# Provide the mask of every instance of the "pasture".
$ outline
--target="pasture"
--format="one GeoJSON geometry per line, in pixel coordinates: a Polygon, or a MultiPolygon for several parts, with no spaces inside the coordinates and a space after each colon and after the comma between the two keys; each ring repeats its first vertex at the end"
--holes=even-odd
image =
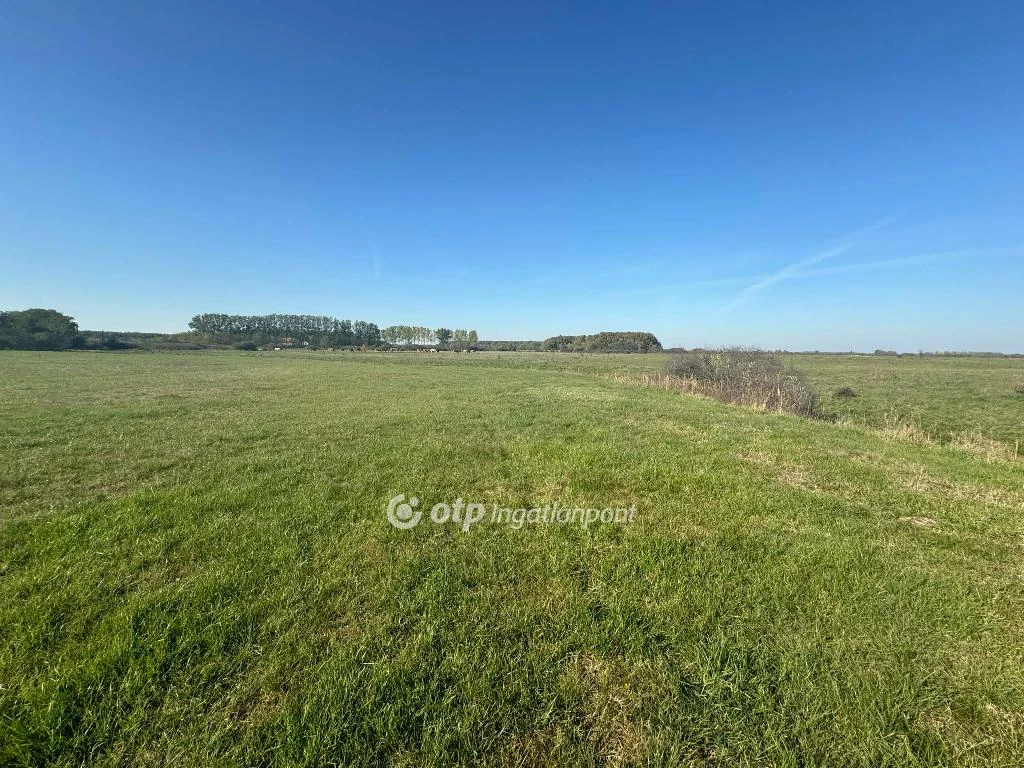
{"type": "Polygon", "coordinates": [[[792,357],[823,392],[825,409],[845,424],[766,413],[640,385],[629,376],[663,367],[665,355],[285,353],[0,353],[0,762],[12,765],[930,765],[1019,765],[1024,762],[1024,463],[951,444],[964,431],[1009,445],[1024,437],[1024,360],[792,357]],[[462,499],[513,508],[636,506],[634,523],[502,525],[484,520],[467,531],[425,519],[408,531],[390,526],[384,508],[398,494],[420,498],[423,506],[462,499]],[[932,440],[908,440],[885,428],[893,416],[913,420],[932,440]],[[840,385],[856,390],[851,400],[831,396],[840,385]]]}

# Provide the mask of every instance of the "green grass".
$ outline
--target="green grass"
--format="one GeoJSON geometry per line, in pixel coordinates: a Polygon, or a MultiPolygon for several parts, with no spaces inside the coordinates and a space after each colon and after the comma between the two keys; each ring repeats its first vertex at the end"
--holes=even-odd
{"type": "MultiPolygon", "coordinates": [[[[635,765],[1020,765],[1024,760],[1024,589],[1022,582],[1024,475],[1021,462],[988,461],[955,448],[893,440],[872,429],[763,413],[614,380],[613,375],[662,364],[655,357],[511,355],[2,353],[0,362],[0,763],[16,765],[635,765]],[[638,506],[631,526],[475,526],[467,533],[426,522],[407,532],[388,525],[384,505],[397,493],[416,494],[427,504],[461,498],[511,506],[638,506]]],[[[865,393],[856,403],[870,419],[870,373],[833,363],[814,374],[865,393]]],[[[953,366],[938,373],[985,387],[986,376],[953,366]]],[[[996,401],[992,430],[1000,431],[1017,406],[996,401]]],[[[939,429],[958,431],[961,407],[942,406],[950,416],[939,429]]]]}
{"type": "Polygon", "coordinates": [[[892,357],[821,355],[789,355],[787,360],[806,373],[823,394],[823,405],[827,414],[878,426],[892,419],[908,421],[918,426],[937,441],[947,442],[958,434],[973,432],[1013,445],[1019,443],[1024,449],[1024,395],[1017,393],[1015,388],[1024,385],[1024,359],[977,357],[892,357]],[[845,386],[853,387],[857,397],[847,399],[834,397],[835,390],[845,386]]]}
{"type": "MultiPolygon", "coordinates": [[[[1024,384],[1024,359],[989,357],[881,356],[784,354],[784,361],[804,373],[821,393],[824,416],[882,429],[898,422],[916,426],[935,442],[948,443],[964,433],[974,433],[1013,446],[1019,444],[1024,454],[1024,396],[1015,390],[1024,384]],[[834,396],[837,389],[850,386],[857,395],[849,399],[834,396]]],[[[487,353],[474,356],[473,364],[563,371],[569,373],[601,373],[612,377],[647,372],[662,372],[671,354],[628,355],[533,353],[487,353]]]]}

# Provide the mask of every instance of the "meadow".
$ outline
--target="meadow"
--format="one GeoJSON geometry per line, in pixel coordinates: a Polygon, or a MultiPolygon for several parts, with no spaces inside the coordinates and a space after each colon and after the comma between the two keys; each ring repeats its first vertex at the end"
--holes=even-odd
{"type": "Polygon", "coordinates": [[[1024,360],[794,356],[791,361],[823,389],[825,411],[840,422],[768,413],[638,384],[636,375],[662,370],[665,355],[284,353],[0,353],[0,763],[11,765],[835,765],[1024,765],[1024,462],[1008,453],[977,452],[955,436],[968,432],[1008,446],[1024,437],[1024,360]],[[483,521],[468,530],[424,519],[408,531],[390,525],[384,508],[399,493],[428,505],[460,499],[513,508],[636,506],[633,523],[504,525],[483,521]],[[923,437],[891,429],[893,421],[912,420],[923,437]],[[854,399],[832,396],[841,385],[854,388],[854,399]]]}
{"type": "MultiPolygon", "coordinates": [[[[821,394],[822,418],[891,431],[897,426],[912,427],[921,440],[943,444],[970,435],[997,441],[1009,447],[1024,446],[1024,395],[1016,390],[1024,385],[1024,358],[929,356],[889,356],[786,353],[780,356],[787,365],[802,372],[821,394]],[[853,398],[837,396],[836,392],[845,386],[853,390],[853,398]]],[[[559,370],[579,374],[602,374],[618,380],[628,380],[637,374],[662,372],[672,354],[631,354],[485,353],[474,358],[476,364],[559,370]]]]}
{"type": "Polygon", "coordinates": [[[794,367],[804,371],[822,393],[825,413],[842,419],[878,426],[895,423],[914,424],[929,438],[939,442],[947,442],[965,433],[973,433],[1011,445],[1024,445],[1024,395],[1016,390],[1024,385],[1024,359],[992,357],[790,355],[786,358],[794,367]],[[835,391],[848,385],[856,394],[851,398],[835,397],[835,391]]]}

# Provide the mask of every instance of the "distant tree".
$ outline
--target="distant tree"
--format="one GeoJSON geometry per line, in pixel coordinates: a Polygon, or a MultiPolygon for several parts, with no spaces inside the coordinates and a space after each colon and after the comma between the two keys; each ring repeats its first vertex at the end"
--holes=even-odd
{"type": "Polygon", "coordinates": [[[573,336],[557,336],[546,339],[542,345],[542,349],[553,351],[586,352],[613,352],[644,353],[661,350],[662,346],[653,334],[646,332],[603,332],[598,334],[573,336]]]}
{"type": "Polygon", "coordinates": [[[363,321],[356,321],[353,325],[353,332],[354,336],[353,343],[362,346],[377,346],[381,341],[381,334],[380,330],[376,324],[363,321]]]}
{"type": "Polygon", "coordinates": [[[452,334],[450,345],[452,349],[461,350],[468,348],[469,344],[469,333],[464,329],[455,329],[452,334]]]}
{"type": "Polygon", "coordinates": [[[470,330],[468,333],[467,339],[470,346],[475,346],[479,342],[479,338],[476,330],[470,330]]]}
{"type": "Polygon", "coordinates": [[[36,350],[58,350],[81,346],[83,341],[76,323],[72,318],[52,309],[29,309],[22,311],[10,311],[0,312],[0,348],[36,350]]]}
{"type": "Polygon", "coordinates": [[[475,346],[479,349],[491,351],[539,351],[542,347],[542,342],[525,340],[521,341],[513,340],[479,340],[475,346]]]}
{"type": "Polygon", "coordinates": [[[402,344],[406,345],[421,344],[431,344],[435,342],[436,338],[435,332],[428,328],[420,326],[397,325],[386,328],[381,332],[382,339],[389,344],[402,344]]]}
{"type": "Polygon", "coordinates": [[[328,316],[274,314],[258,316],[232,315],[208,313],[194,316],[189,324],[194,339],[217,344],[231,344],[248,341],[258,344],[271,344],[288,338],[290,344],[308,344],[326,346],[378,345],[381,340],[381,331],[375,324],[362,321],[339,320],[328,316]]]}
{"type": "Polygon", "coordinates": [[[546,338],[542,344],[543,351],[573,351],[575,337],[562,335],[546,338]]]}
{"type": "Polygon", "coordinates": [[[453,330],[443,327],[435,329],[434,333],[439,345],[446,346],[450,341],[453,334],[453,330]]]}

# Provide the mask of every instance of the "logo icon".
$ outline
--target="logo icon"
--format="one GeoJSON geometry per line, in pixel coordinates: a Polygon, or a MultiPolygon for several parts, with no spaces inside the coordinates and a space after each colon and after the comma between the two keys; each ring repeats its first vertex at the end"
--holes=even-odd
{"type": "Polygon", "coordinates": [[[393,497],[387,505],[387,517],[392,526],[399,529],[407,530],[413,528],[419,523],[422,516],[422,509],[416,509],[419,503],[418,497],[412,497],[405,504],[405,494],[400,494],[393,497]]]}

